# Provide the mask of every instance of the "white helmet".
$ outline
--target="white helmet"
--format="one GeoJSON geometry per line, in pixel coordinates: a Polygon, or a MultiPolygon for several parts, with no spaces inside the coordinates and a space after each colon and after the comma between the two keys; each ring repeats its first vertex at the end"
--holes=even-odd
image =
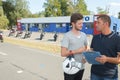
{"type": "Polygon", "coordinates": [[[76,62],[73,55],[71,56],[69,56],[64,60],[63,65],[63,71],[68,74],[75,74],[80,71],[81,67],[82,67],[82,63],[76,62]]]}

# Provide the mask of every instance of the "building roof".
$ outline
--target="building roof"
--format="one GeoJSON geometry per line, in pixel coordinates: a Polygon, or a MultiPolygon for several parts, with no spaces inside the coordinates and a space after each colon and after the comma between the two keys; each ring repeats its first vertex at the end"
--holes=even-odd
{"type": "MultiPolygon", "coordinates": [[[[36,18],[23,18],[19,20],[17,20],[18,22],[25,23],[70,23],[70,16],[63,16],[59,17],[50,17],[36,18]]],[[[85,17],[89,17],[89,21],[88,19],[87,22],[93,22],[93,16],[89,15],[85,15],[87,16],[84,16],[84,23],[86,21],[85,17]]]]}

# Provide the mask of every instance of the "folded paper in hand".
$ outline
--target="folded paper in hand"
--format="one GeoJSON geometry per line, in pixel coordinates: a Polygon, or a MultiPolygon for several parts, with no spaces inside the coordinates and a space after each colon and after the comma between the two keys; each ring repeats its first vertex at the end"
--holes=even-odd
{"type": "Polygon", "coordinates": [[[94,51],[90,51],[92,52],[83,52],[83,54],[85,57],[85,58],[89,64],[102,64],[100,63],[95,60],[97,58],[95,57],[100,57],[101,56],[100,52],[94,51]]]}

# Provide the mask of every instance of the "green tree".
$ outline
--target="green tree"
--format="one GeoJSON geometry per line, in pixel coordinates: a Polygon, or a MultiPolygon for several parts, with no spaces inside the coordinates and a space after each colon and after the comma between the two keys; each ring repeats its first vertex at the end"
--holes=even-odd
{"type": "Polygon", "coordinates": [[[75,11],[83,14],[86,15],[90,14],[90,11],[87,10],[87,6],[84,0],[78,0],[78,1],[75,8],[77,10],[75,11]]]}
{"type": "Polygon", "coordinates": [[[104,8],[98,7],[97,8],[97,13],[100,14],[108,14],[108,11],[103,9],[104,8]]]}
{"type": "Polygon", "coordinates": [[[44,17],[44,11],[40,11],[42,12],[31,14],[28,16],[32,18],[44,17]]]}
{"type": "Polygon", "coordinates": [[[29,18],[37,18],[42,16],[38,13],[33,13],[35,14],[31,14],[30,13],[29,18]]]}
{"type": "Polygon", "coordinates": [[[23,18],[28,17],[29,13],[31,13],[28,8],[28,2],[25,0],[15,0],[14,4],[15,4],[14,8],[15,6],[15,12],[13,13],[15,13],[17,18],[19,18],[23,17],[25,17],[23,18]]]}
{"type": "Polygon", "coordinates": [[[3,2],[3,5],[4,13],[7,17],[8,18],[10,23],[9,22],[9,26],[17,25],[16,24],[16,20],[20,18],[24,18],[29,16],[30,13],[31,15],[31,13],[28,8],[28,2],[25,0],[6,0],[6,2],[3,2]]]}
{"type": "Polygon", "coordinates": [[[45,12],[45,17],[54,16],[61,16],[62,15],[61,12],[61,8],[60,10],[61,6],[59,0],[46,0],[45,4],[44,2],[45,12]]]}
{"type": "Polygon", "coordinates": [[[0,6],[2,6],[2,0],[0,0],[0,6]]]}
{"type": "Polygon", "coordinates": [[[9,23],[7,18],[6,17],[3,12],[2,3],[2,1],[0,0],[0,29],[4,29],[7,28],[8,24],[9,23]]]}
{"type": "Polygon", "coordinates": [[[71,0],[67,3],[69,4],[68,10],[71,14],[75,12],[76,12],[86,15],[90,14],[90,11],[87,10],[87,6],[84,0],[75,0],[77,1],[73,0],[71,0]]]}
{"type": "Polygon", "coordinates": [[[8,25],[9,22],[7,18],[5,17],[7,16],[0,16],[0,29],[6,29],[8,25]]]}
{"type": "Polygon", "coordinates": [[[70,15],[70,13],[68,9],[69,3],[68,5],[68,0],[59,0],[61,7],[60,6],[62,16],[66,16],[70,15]]]}
{"type": "Polygon", "coordinates": [[[77,12],[81,13],[85,15],[86,14],[90,14],[90,11],[87,10],[87,6],[84,0],[78,0],[75,2],[72,1],[74,0],[46,0],[46,3],[44,3],[45,11],[45,15],[46,17],[51,16],[68,16],[75,12],[77,12]]]}
{"type": "Polygon", "coordinates": [[[43,11],[42,11],[38,13],[39,17],[44,17],[45,12],[43,11]]]}
{"type": "Polygon", "coordinates": [[[8,2],[3,2],[3,7],[4,13],[7,17],[9,21],[9,26],[11,26],[15,24],[15,17],[14,13],[15,9],[13,4],[12,6],[12,3],[8,2]]]}

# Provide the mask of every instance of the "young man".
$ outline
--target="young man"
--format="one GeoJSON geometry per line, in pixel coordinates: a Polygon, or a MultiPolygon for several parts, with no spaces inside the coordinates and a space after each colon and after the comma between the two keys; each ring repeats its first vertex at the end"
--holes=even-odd
{"type": "MultiPolygon", "coordinates": [[[[87,38],[85,34],[85,33],[79,31],[82,29],[83,21],[83,15],[82,15],[78,13],[73,13],[75,14],[72,14],[71,18],[71,22],[72,30],[66,33],[62,41],[61,46],[61,55],[62,57],[66,57],[72,55],[74,55],[75,60],[81,63],[84,62],[82,56],[82,52],[86,50],[87,48],[88,43],[87,42],[87,38]]],[[[82,68],[78,73],[71,75],[64,73],[64,80],[82,80],[82,78],[84,70],[84,63],[82,64],[83,66],[82,68]]]]}
{"type": "Polygon", "coordinates": [[[97,19],[97,30],[101,32],[101,34],[94,36],[92,42],[91,47],[94,51],[98,51],[100,52],[102,56],[101,57],[97,57],[96,60],[97,61],[101,63],[101,65],[92,65],[91,70],[91,80],[118,80],[118,68],[117,64],[119,64],[120,62],[120,36],[119,36],[114,32],[113,32],[110,30],[111,20],[109,16],[105,15],[100,15],[97,19]]]}

